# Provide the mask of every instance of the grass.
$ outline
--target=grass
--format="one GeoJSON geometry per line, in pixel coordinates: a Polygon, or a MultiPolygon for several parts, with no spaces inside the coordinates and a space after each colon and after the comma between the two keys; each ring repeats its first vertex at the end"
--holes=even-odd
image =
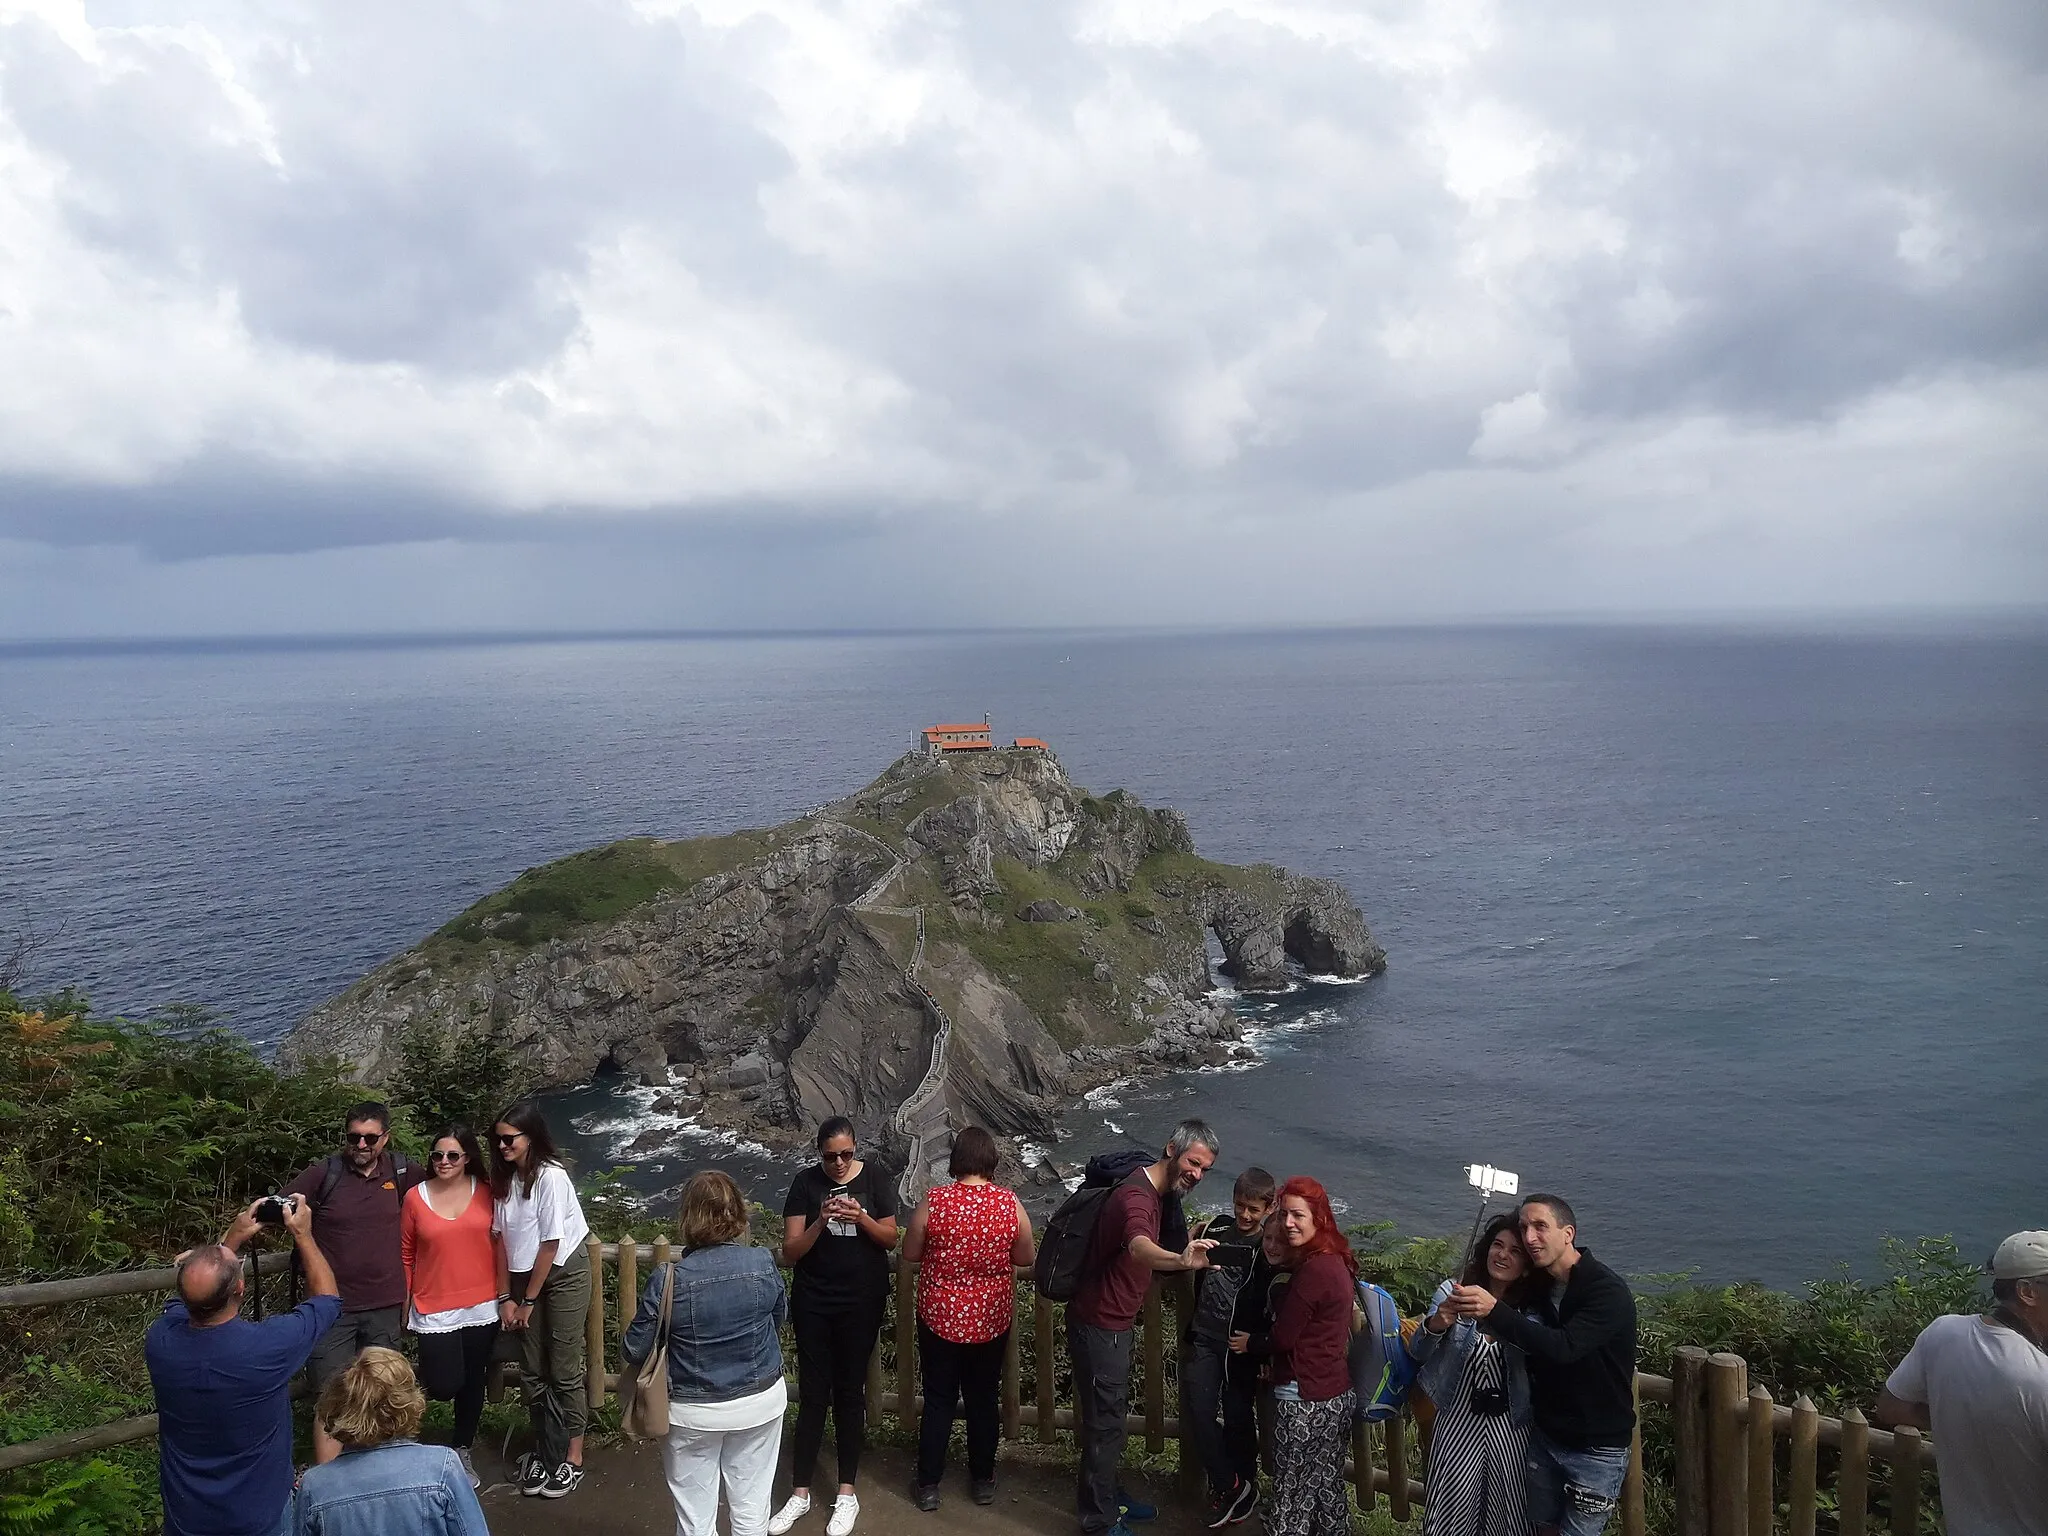
{"type": "Polygon", "coordinates": [[[434,934],[421,949],[423,959],[449,959],[488,945],[526,950],[584,926],[612,921],[666,892],[680,890],[771,851],[777,840],[772,832],[746,831],[719,837],[669,842],[651,838],[629,839],[581,852],[526,871],[504,888],[480,900],[434,934]]]}

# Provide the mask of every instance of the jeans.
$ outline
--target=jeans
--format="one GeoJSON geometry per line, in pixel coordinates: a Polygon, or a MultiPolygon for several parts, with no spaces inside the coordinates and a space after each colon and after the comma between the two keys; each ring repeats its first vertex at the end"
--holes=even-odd
{"type": "Polygon", "coordinates": [[[1240,1482],[1255,1483],[1258,1475],[1258,1442],[1252,1386],[1240,1371],[1233,1381],[1226,1345],[1197,1335],[1183,1370],[1183,1410],[1213,1494],[1222,1499],[1240,1482]]]}
{"type": "Polygon", "coordinates": [[[429,1398],[454,1402],[453,1446],[467,1449],[474,1440],[486,1394],[486,1377],[500,1332],[499,1323],[492,1322],[441,1333],[417,1334],[420,1386],[429,1398]]]}
{"type": "Polygon", "coordinates": [[[1079,1434],[1080,1464],[1076,1505],[1082,1530],[1091,1536],[1107,1530],[1122,1519],[1116,1477],[1125,1445],[1132,1344],[1131,1330],[1114,1331],[1090,1326],[1076,1319],[1068,1312],[1067,1340],[1081,1429],[1079,1434]]]}
{"type": "Polygon", "coordinates": [[[729,1511],[731,1536],[763,1536],[769,1515],[783,1420],[778,1416],[754,1428],[718,1432],[672,1427],[661,1443],[663,1466],[676,1511],[676,1536],[717,1536],[717,1513],[722,1482],[729,1511]]]}
{"type": "Polygon", "coordinates": [[[1531,1429],[1528,1453],[1528,1519],[1535,1529],[1554,1528],[1563,1536],[1600,1536],[1614,1510],[1628,1466],[1628,1447],[1600,1447],[1577,1450],[1557,1445],[1539,1429],[1531,1429]]]}
{"type": "Polygon", "coordinates": [[[829,1408],[834,1422],[839,1484],[855,1484],[864,1443],[867,1370],[882,1320],[882,1302],[848,1311],[818,1311],[800,1299],[790,1310],[797,1354],[799,1402],[792,1443],[791,1487],[807,1489],[811,1486],[829,1408]]]}
{"type": "MultiPolygon", "coordinates": [[[[591,1297],[592,1276],[587,1250],[579,1250],[572,1258],[549,1269],[537,1302],[529,1309],[526,1326],[518,1332],[523,1396],[536,1438],[536,1451],[550,1468],[566,1463],[569,1442],[584,1435],[588,1410],[585,1382],[586,1326],[591,1297]]],[[[523,1295],[530,1271],[511,1276],[513,1295],[523,1295]]]]}
{"type": "Polygon", "coordinates": [[[1008,1330],[991,1341],[964,1345],[941,1338],[921,1320],[917,1324],[919,1352],[925,1392],[920,1431],[917,1482],[928,1487],[941,1481],[956,1402],[963,1399],[969,1475],[974,1482],[994,1479],[1000,1430],[1000,1384],[1008,1330]]]}

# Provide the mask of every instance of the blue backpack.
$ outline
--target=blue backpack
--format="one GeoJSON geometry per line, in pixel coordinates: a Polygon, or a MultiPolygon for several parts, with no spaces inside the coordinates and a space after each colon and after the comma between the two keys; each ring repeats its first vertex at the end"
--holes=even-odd
{"type": "Polygon", "coordinates": [[[1356,1284],[1357,1303],[1364,1312],[1365,1324],[1352,1338],[1349,1354],[1350,1375],[1356,1398],[1355,1419],[1360,1422],[1379,1423],[1401,1415],[1417,1368],[1403,1338],[1401,1313],[1392,1295],[1381,1286],[1360,1279],[1356,1284]]]}

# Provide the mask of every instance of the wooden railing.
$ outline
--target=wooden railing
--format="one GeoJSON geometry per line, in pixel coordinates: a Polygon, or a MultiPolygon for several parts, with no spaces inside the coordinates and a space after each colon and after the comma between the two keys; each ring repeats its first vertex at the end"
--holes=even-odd
{"type": "MultiPolygon", "coordinates": [[[[1840,1419],[1823,1417],[1806,1397],[1781,1406],[1760,1386],[1751,1387],[1742,1357],[1686,1346],[1675,1351],[1672,1377],[1638,1374],[1635,1387],[1642,1407],[1619,1512],[1622,1536],[1645,1536],[1648,1500],[1642,1446],[1645,1413],[1668,1414],[1672,1460],[1669,1489],[1675,1536],[1815,1536],[1823,1503],[1831,1504],[1833,1536],[1872,1536],[1873,1492],[1883,1491],[1890,1536],[1916,1536],[1935,1462],[1933,1445],[1912,1429],[1876,1430],[1853,1408],[1840,1419]],[[1820,1452],[1833,1452],[1832,1498],[1823,1499],[1820,1452]]],[[[1193,1296],[1189,1275],[1160,1276],[1146,1296],[1134,1348],[1134,1399],[1127,1427],[1155,1455],[1177,1439],[1182,1491],[1192,1501],[1203,1488],[1197,1456],[1168,1400],[1168,1362],[1176,1379],[1193,1296]]],[[[1001,1421],[1004,1438],[1053,1443],[1075,1428],[1075,1413],[1058,1402],[1061,1319],[1055,1304],[1020,1293],[1001,1376],[1001,1421]],[[1023,1392],[1027,1349],[1033,1391],[1023,1392]]],[[[644,1267],[668,1262],[670,1242],[612,1244],[590,1239],[594,1297],[587,1323],[587,1389],[593,1410],[616,1390],[618,1347],[637,1302],[644,1267]],[[606,1264],[615,1269],[617,1305],[607,1303],[606,1264]]],[[[1393,1519],[1406,1522],[1422,1501],[1428,1435],[1408,1418],[1356,1429],[1346,1470],[1361,1509],[1371,1510],[1383,1495],[1393,1519]]],[[[869,1409],[913,1426],[923,1404],[916,1372],[914,1263],[896,1262],[888,1364],[880,1338],[869,1364],[869,1409]]],[[[163,1292],[174,1281],[174,1270],[158,1269],[0,1288],[0,1310],[163,1292]]],[[[0,1472],[150,1437],[158,1431],[155,1414],[0,1449],[0,1472]]],[[[515,1372],[503,1365],[492,1368],[491,1395],[501,1398],[515,1372]]],[[[288,1266],[288,1254],[263,1254],[260,1274],[288,1266]]]]}

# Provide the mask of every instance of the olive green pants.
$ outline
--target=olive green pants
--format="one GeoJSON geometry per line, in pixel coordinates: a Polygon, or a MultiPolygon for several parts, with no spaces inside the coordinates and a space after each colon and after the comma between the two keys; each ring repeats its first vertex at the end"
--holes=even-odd
{"type": "MultiPolygon", "coordinates": [[[[525,1328],[518,1333],[523,1397],[536,1437],[536,1451],[550,1468],[566,1462],[568,1442],[584,1434],[587,1425],[586,1368],[586,1329],[591,1298],[592,1275],[587,1250],[582,1250],[550,1269],[525,1328]]],[[[523,1295],[529,1273],[511,1275],[513,1295],[523,1295]]]]}

